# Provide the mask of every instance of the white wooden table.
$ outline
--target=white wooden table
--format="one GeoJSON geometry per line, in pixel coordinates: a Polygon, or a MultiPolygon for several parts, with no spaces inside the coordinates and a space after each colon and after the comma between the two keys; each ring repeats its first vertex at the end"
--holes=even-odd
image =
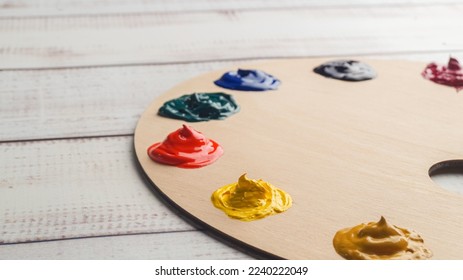
{"type": "MultiPolygon", "coordinates": [[[[285,57],[356,57],[397,58],[413,60],[446,62],[450,54],[463,60],[463,1],[417,0],[328,0],[322,1],[236,0],[232,1],[190,0],[0,0],[0,259],[248,259],[252,257],[218,241],[179,217],[154,194],[137,169],[132,146],[134,128],[140,115],[152,100],[177,83],[202,73],[252,60],[285,57]]],[[[456,188],[463,187],[461,175],[441,176],[441,181],[456,188]]]]}

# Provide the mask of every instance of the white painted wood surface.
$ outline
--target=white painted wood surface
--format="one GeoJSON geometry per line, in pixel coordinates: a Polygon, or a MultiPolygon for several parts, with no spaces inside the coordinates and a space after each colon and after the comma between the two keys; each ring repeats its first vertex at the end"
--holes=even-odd
{"type": "MultiPolygon", "coordinates": [[[[348,1],[265,1],[261,0],[241,1],[186,1],[98,0],[94,1],[20,0],[0,0],[0,244],[0,259],[73,259],[110,258],[189,259],[249,258],[243,254],[204,235],[180,218],[152,193],[139,174],[133,160],[132,136],[136,121],[151,100],[181,81],[209,71],[232,66],[247,59],[262,59],[273,57],[326,56],[378,56],[444,62],[451,53],[463,60],[463,39],[458,35],[463,25],[463,1],[414,0],[348,1]]],[[[439,182],[461,189],[461,172],[450,176],[438,175],[439,182]]]]}
{"type": "Polygon", "coordinates": [[[1,144],[2,159],[1,164],[2,175],[0,190],[2,201],[0,205],[0,222],[2,233],[0,239],[0,244],[93,236],[192,230],[191,226],[179,219],[171,219],[174,214],[159,200],[155,197],[136,169],[132,148],[132,137],[102,137],[30,142],[15,142],[1,144]],[[18,173],[25,174],[21,177],[18,173]]]}
{"type": "Polygon", "coordinates": [[[209,12],[107,15],[103,16],[47,17],[0,19],[0,69],[10,69],[145,64],[278,57],[350,55],[388,53],[408,53],[430,51],[440,51],[451,52],[461,50],[463,44],[455,29],[463,25],[463,3],[450,5],[416,6],[386,6],[376,9],[369,7],[345,7],[322,9],[303,8],[275,10],[271,9],[222,12],[213,11],[209,12]]]}

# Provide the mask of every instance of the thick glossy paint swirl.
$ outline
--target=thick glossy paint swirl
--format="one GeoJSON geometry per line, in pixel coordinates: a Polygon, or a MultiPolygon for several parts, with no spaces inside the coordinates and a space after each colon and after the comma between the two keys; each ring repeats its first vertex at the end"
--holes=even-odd
{"type": "Polygon", "coordinates": [[[317,67],[313,70],[314,72],[329,78],[331,78],[348,81],[361,81],[373,79],[377,76],[376,72],[368,65],[364,63],[358,61],[352,60],[339,60],[327,62],[317,67]]]}
{"type": "Polygon", "coordinates": [[[219,79],[215,81],[215,84],[221,87],[234,90],[247,91],[258,91],[273,90],[277,89],[280,84],[280,81],[274,77],[260,70],[248,70],[238,69],[238,71],[231,71],[226,73],[219,79]]]}
{"type": "Polygon", "coordinates": [[[448,86],[455,87],[457,91],[463,89],[463,71],[461,66],[457,59],[453,58],[450,58],[447,66],[443,65],[437,65],[436,63],[432,63],[427,66],[422,73],[422,76],[426,79],[430,80],[436,83],[448,86]]]}
{"type": "Polygon", "coordinates": [[[184,120],[190,122],[194,122],[214,120],[222,120],[239,111],[239,107],[231,95],[219,92],[214,93],[199,93],[187,94],[175,99],[170,100],[164,103],[162,107],[159,109],[158,114],[165,117],[184,120]]]}
{"type": "Polygon", "coordinates": [[[184,168],[199,168],[210,164],[217,160],[223,153],[223,150],[221,146],[213,140],[207,138],[199,132],[188,126],[183,125],[183,127],[169,134],[163,142],[156,143],[149,147],[147,151],[150,158],[155,161],[162,164],[171,165],[184,168]]]}
{"type": "Polygon", "coordinates": [[[333,240],[333,244],[336,252],[346,259],[368,260],[383,259],[426,259],[432,257],[432,252],[428,249],[424,247],[424,241],[418,234],[413,231],[397,227],[386,222],[385,218],[382,216],[379,222],[372,222],[341,230],[337,232],[333,240]]]}
{"type": "Polygon", "coordinates": [[[211,198],[213,205],[226,213],[229,217],[243,221],[251,221],[263,218],[267,216],[283,212],[292,206],[292,199],[287,193],[262,180],[255,180],[249,179],[243,174],[239,179],[237,183],[233,183],[222,187],[214,192],[211,198]]]}

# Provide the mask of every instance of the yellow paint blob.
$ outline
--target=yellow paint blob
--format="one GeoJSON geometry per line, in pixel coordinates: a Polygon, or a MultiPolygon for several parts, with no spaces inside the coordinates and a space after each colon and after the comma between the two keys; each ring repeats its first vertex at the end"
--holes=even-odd
{"type": "Polygon", "coordinates": [[[388,223],[383,216],[379,222],[364,223],[351,228],[342,229],[336,233],[333,240],[333,244],[336,252],[346,259],[368,260],[383,259],[408,259],[413,260],[430,258],[433,254],[430,250],[424,247],[424,241],[416,232],[394,226],[388,223]]]}
{"type": "Polygon", "coordinates": [[[249,221],[261,219],[267,216],[283,212],[292,206],[292,199],[287,193],[262,180],[256,180],[248,179],[244,173],[239,179],[237,183],[230,184],[222,187],[213,193],[211,199],[214,206],[225,212],[229,217],[243,221],[249,221]]]}

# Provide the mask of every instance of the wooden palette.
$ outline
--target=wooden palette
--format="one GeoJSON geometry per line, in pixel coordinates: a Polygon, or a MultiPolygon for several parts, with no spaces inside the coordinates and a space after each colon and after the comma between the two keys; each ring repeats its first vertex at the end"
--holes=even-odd
{"type": "Polygon", "coordinates": [[[436,185],[428,175],[430,168],[443,161],[463,159],[463,96],[450,87],[435,84],[422,78],[420,74],[427,64],[402,61],[386,61],[359,59],[377,70],[378,78],[363,82],[347,82],[326,78],[312,72],[313,68],[331,59],[326,59],[290,59],[248,64],[205,74],[176,86],[154,101],[142,115],[136,128],[134,141],[136,154],[142,169],[157,190],[174,206],[187,216],[214,230],[227,239],[271,256],[289,259],[341,259],[332,247],[332,239],[337,230],[365,222],[376,221],[383,215],[392,224],[417,231],[434,254],[433,259],[463,259],[463,196],[446,190],[436,185]],[[293,206],[286,212],[253,222],[244,222],[232,219],[212,205],[209,198],[217,188],[236,181],[245,172],[249,178],[265,180],[289,193],[293,199],[293,206]],[[216,163],[199,169],[185,169],[162,165],[149,160],[146,150],[151,144],[164,140],[167,135],[186,123],[222,145],[225,153],[216,163]],[[165,101],[194,92],[218,92],[233,94],[242,111],[224,120],[194,123],[160,117],[156,111],[165,101]],[[262,92],[245,92],[222,89],[212,83],[224,73],[235,68],[264,70],[283,81],[278,90],[262,92]]]}

